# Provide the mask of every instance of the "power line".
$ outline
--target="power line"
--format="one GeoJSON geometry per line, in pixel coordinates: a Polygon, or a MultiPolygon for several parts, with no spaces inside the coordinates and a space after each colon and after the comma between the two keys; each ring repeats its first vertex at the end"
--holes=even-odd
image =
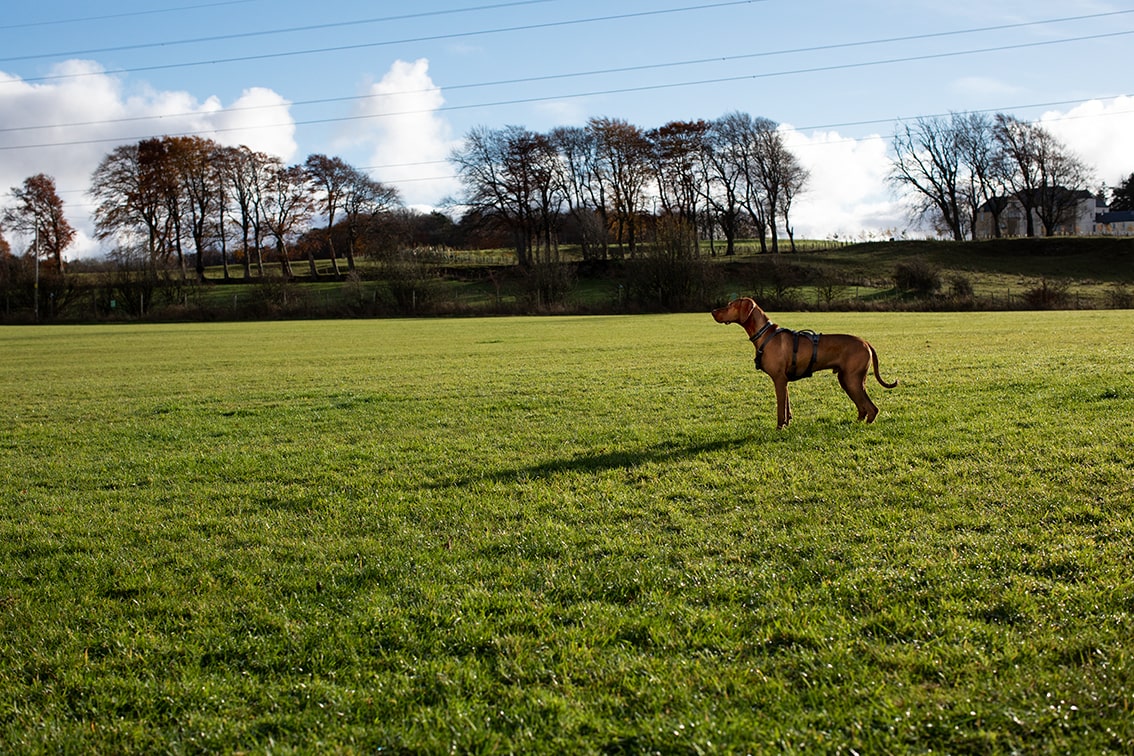
{"type": "Polygon", "coordinates": [[[626,94],[747,81],[775,77],[828,72],[923,61],[1014,50],[1027,48],[1134,35],[1134,30],[1060,39],[951,52],[920,55],[861,62],[837,64],[754,74],[742,74],[734,76],[588,91],[570,94],[549,95],[460,105],[451,105],[430,109],[410,110],[390,113],[332,117],[293,122],[298,126],[385,118],[434,112],[444,112],[535,103],[546,101],[626,94]]]}
{"type": "MultiPolygon", "coordinates": [[[[855,126],[883,124],[946,117],[952,113],[938,113],[934,114],[823,124],[792,126],[792,130],[798,133],[855,126]]],[[[1119,95],[1072,100],[1053,101],[982,109],[968,112],[983,114],[1007,112],[1083,104],[1095,100],[1134,97],[1134,93],[1119,95]]],[[[450,164],[448,159],[407,163],[358,166],[361,171],[374,171],[435,165],[441,166],[450,164]]],[[[438,176],[417,176],[387,180],[393,184],[422,183],[436,181],[452,181],[461,177],[453,174],[438,176]]],[[[1058,120],[1075,120],[1133,114],[1134,110],[1075,116],[1065,115],[1058,120]]],[[[852,142],[864,141],[864,139],[852,137],[843,137],[835,140],[807,143],[805,147],[823,147],[852,142]]],[[[68,205],[73,208],[88,209],[95,207],[93,202],[72,202],[68,205]]],[[[58,194],[86,194],[87,189],[59,189],[58,194]]],[[[871,138],[883,139],[882,134],[871,138]]]]}
{"type": "MultiPolygon", "coordinates": [[[[948,117],[953,113],[935,113],[912,116],[903,116],[823,124],[791,125],[792,130],[798,133],[859,126],[867,126],[898,123],[921,120],[929,120],[948,117]]],[[[974,114],[990,114],[1080,105],[1097,100],[1112,100],[1124,97],[1134,98],[1134,93],[1087,98],[1014,105],[965,111],[974,114]]],[[[449,164],[449,160],[437,160],[408,163],[361,166],[362,170],[394,169],[449,164]]],[[[1134,114],[1134,109],[1103,113],[1073,116],[1064,115],[1058,120],[1076,120],[1134,114]]],[[[861,138],[845,137],[831,142],[818,143],[811,146],[821,146],[842,142],[861,141],[861,138]]],[[[437,180],[441,178],[457,178],[454,176],[411,179],[414,180],[437,180]]]]}
{"type": "MultiPolygon", "coordinates": [[[[299,126],[339,123],[428,113],[447,112],[533,103],[557,100],[636,93],[757,80],[776,77],[847,70],[1008,51],[1134,35],[1134,30],[1077,37],[974,49],[850,63],[836,64],[764,73],[746,74],[715,78],[589,91],[571,94],[546,95],[489,102],[442,106],[437,108],[412,110],[388,113],[329,117],[272,124],[250,125],[179,132],[167,136],[187,136],[225,133],[255,129],[277,128],[284,125],[299,126]]],[[[116,143],[136,141],[148,136],[134,137],[114,137],[23,145],[0,145],[0,151],[52,148],[104,143],[116,143]]]]}
{"type": "MultiPolygon", "coordinates": [[[[798,133],[856,126],[866,126],[947,117],[952,113],[938,113],[912,116],[904,116],[833,123],[792,126],[792,130],[798,133]]],[[[1079,105],[1096,100],[1117,99],[1121,97],[1134,97],[1134,93],[1088,98],[1013,105],[969,111],[976,114],[985,114],[1079,105]]],[[[357,167],[362,171],[384,170],[447,165],[449,160],[434,160],[361,166],[357,167]]],[[[415,183],[458,179],[457,175],[398,178],[393,183],[415,183]]],[[[1134,110],[1128,110],[1096,114],[1073,116],[1065,115],[1059,120],[1074,120],[1132,114],[1134,110]]],[[[812,143],[807,146],[816,147],[862,140],[854,137],[845,137],[828,142],[812,143]]],[[[70,190],[59,190],[60,194],[86,193],[81,188],[70,190]]]]}
{"type": "MultiPolygon", "coordinates": [[[[109,47],[35,54],[0,58],[0,63],[15,62],[51,58],[64,58],[112,52],[129,51],[250,38],[292,33],[318,31],[329,29],[385,23],[516,7],[554,2],[559,0],[517,0],[495,4],[417,13],[309,25],[268,30],[253,31],[203,37],[181,39],[161,42],[151,42],[109,47]]],[[[250,2],[254,0],[236,0],[236,2],[250,2]]],[[[236,3],[217,3],[214,5],[227,5],[236,3]]],[[[117,16],[108,16],[99,18],[113,18],[117,16]]],[[[194,8],[209,6],[190,6],[194,8]]]]}
{"type": "Polygon", "coordinates": [[[0,26],[0,31],[50,26],[56,26],[77,23],[86,23],[94,21],[111,20],[184,11],[247,4],[257,0],[228,0],[224,2],[217,2],[158,9],[149,9],[137,11],[60,19],[53,19],[41,21],[12,24],[0,26]]]}
{"type": "MultiPolygon", "coordinates": [[[[446,92],[623,73],[628,73],[788,55],[828,51],[975,34],[1109,17],[1134,13],[1134,10],[1117,11],[974,28],[920,34],[751,53],[613,68],[444,86],[446,92]]],[[[0,134],[43,129],[115,124],[182,117],[197,116],[195,112],[181,113],[45,125],[34,125],[0,128],[0,134]]],[[[435,87],[431,89],[410,90],[394,93],[358,95],[289,102],[288,106],[302,106],[364,101],[382,97],[399,96],[436,91],[441,88],[435,87]]],[[[278,108],[284,105],[272,104],[227,109],[228,114],[278,108]]],[[[1032,43],[1028,45],[1053,44],[1090,39],[1097,37],[1078,37],[1032,43]]],[[[1015,49],[1013,45],[974,52],[1015,49]]],[[[963,51],[941,55],[970,54],[963,51]]],[[[784,75],[794,72],[782,72],[767,76],[784,75]]],[[[832,70],[826,68],[803,71],[832,70]]],[[[480,6],[487,9],[498,6],[480,6]]],[[[1126,34],[1130,32],[1119,32],[1111,34],[1126,34]]]]}
{"type": "Polygon", "coordinates": [[[116,69],[107,71],[49,75],[16,80],[26,82],[38,82],[87,77],[98,75],[145,72],[230,63],[242,63],[298,56],[350,51],[405,44],[451,40],[484,35],[557,28],[610,21],[636,19],[671,14],[752,4],[758,2],[767,2],[771,0],[731,0],[724,2],[586,18],[443,34],[318,48],[185,62],[116,69]]]}

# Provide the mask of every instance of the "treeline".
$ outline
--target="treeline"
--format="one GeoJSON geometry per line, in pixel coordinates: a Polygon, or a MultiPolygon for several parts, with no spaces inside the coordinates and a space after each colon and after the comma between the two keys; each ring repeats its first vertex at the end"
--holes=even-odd
{"type": "MultiPolygon", "coordinates": [[[[562,127],[543,135],[518,127],[472,129],[452,155],[463,189],[449,204],[459,219],[439,213],[424,215],[405,209],[397,191],[337,157],[315,154],[295,165],[245,146],[230,147],[200,136],[163,136],[116,147],[101,160],[90,181],[95,232],[118,279],[110,301],[153,302],[163,288],[180,287],[189,282],[342,279],[356,271],[360,255],[383,261],[386,278],[422,277],[410,251],[422,247],[510,247],[534,301],[561,301],[572,284],[573,272],[561,265],[561,244],[574,244],[583,260],[640,259],[629,295],[675,306],[705,293],[704,270],[695,264],[704,238],[715,256],[719,238],[725,255],[733,255],[737,238],[757,238],[763,251],[779,251],[781,229],[795,249],[790,210],[809,178],[773,121],[734,112],[714,121],[682,121],[647,130],[617,119],[593,119],[584,127],[562,127]]],[[[23,299],[34,268],[54,306],[62,306],[75,282],[68,282],[64,252],[74,236],[49,176],[29,178],[3,223],[37,242],[22,261],[0,246],[0,282],[7,302],[23,299]]]]}
{"type": "MultiPolygon", "coordinates": [[[[90,192],[96,203],[93,215],[97,237],[113,245],[112,257],[136,259],[152,273],[173,263],[185,278],[188,274],[188,259],[193,258],[196,278],[204,281],[207,258],[218,255],[224,278],[230,278],[232,264],[239,264],[244,278],[265,274],[265,250],[272,250],[283,277],[294,276],[291,248],[319,216],[325,218],[329,230],[341,222],[346,239],[327,233],[324,243],[334,275],[354,269],[357,243],[365,224],[401,206],[398,192],[338,158],[314,153],[303,164],[286,165],[280,158],[244,147],[228,147],[198,136],[151,138],[115,149],[102,160],[92,176],[90,192]]],[[[316,275],[315,246],[308,244],[304,250],[310,273],[316,275]]]]}
{"type": "Polygon", "coordinates": [[[256,281],[272,276],[291,281],[300,277],[341,279],[356,268],[356,253],[363,248],[368,255],[451,239],[453,222],[441,214],[423,215],[404,209],[396,190],[379,182],[337,157],[310,155],[302,164],[286,165],[280,158],[242,146],[228,147],[206,138],[166,136],[117,147],[101,160],[90,181],[96,237],[107,246],[105,258],[94,266],[67,264],[65,253],[77,233],[67,220],[53,178],[39,173],[10,191],[15,203],[0,214],[0,299],[6,315],[23,310],[48,317],[74,306],[88,313],[114,308],[123,313],[142,315],[160,301],[184,301],[187,282],[256,281]],[[27,243],[26,254],[16,255],[4,235],[5,230],[19,234],[27,243]],[[88,268],[82,277],[69,275],[71,267],[88,268]],[[97,306],[74,305],[80,298],[97,302],[97,306]]]}
{"type": "MultiPolygon", "coordinates": [[[[164,136],[117,147],[101,160],[90,181],[96,235],[107,250],[94,294],[90,275],[83,283],[93,313],[124,304],[145,315],[148,302],[188,303],[193,283],[385,280],[394,308],[413,311],[429,293],[431,278],[447,274],[431,252],[448,249],[512,248],[523,297],[538,308],[563,301],[577,282],[578,266],[564,265],[568,258],[583,264],[619,261],[619,300],[653,308],[679,308],[709,299],[714,273],[701,257],[735,254],[737,239],[754,239],[763,253],[797,248],[791,211],[810,178],[776,122],[737,111],[714,120],[674,121],[649,130],[619,119],[595,118],[578,127],[560,127],[541,134],[519,126],[472,128],[451,155],[462,190],[446,202],[449,213],[421,213],[405,208],[398,191],[339,158],[315,153],[296,165],[244,146],[231,147],[197,136],[164,136]],[[373,262],[359,273],[359,257],[373,262]]],[[[1000,235],[1000,214],[1010,198],[1027,208],[1028,235],[1053,234],[1090,178],[1090,170],[1042,127],[1004,115],[955,114],[905,125],[894,136],[891,182],[910,195],[943,236],[975,239],[979,211],[993,215],[993,235],[1000,235]]],[[[16,202],[0,216],[0,293],[6,313],[26,307],[62,310],[74,297],[76,282],[67,276],[65,252],[75,236],[51,178],[40,173],[10,191],[16,202]],[[16,256],[2,234],[8,229],[33,242],[24,256],[16,256]]],[[[1114,193],[1115,210],[1131,206],[1134,176],[1114,193]]],[[[283,308],[299,300],[293,289],[265,290],[267,301],[279,294],[283,308]]],[[[498,289],[496,273],[484,270],[490,285],[498,289]]]]}
{"type": "MultiPolygon", "coordinates": [[[[585,260],[638,256],[642,242],[661,243],[674,253],[697,255],[700,240],[722,240],[725,254],[733,254],[737,238],[758,238],[764,251],[779,251],[781,229],[795,247],[790,210],[809,178],[773,121],[734,112],[714,121],[678,121],[648,130],[617,119],[593,119],[584,127],[562,127],[543,135],[518,127],[472,129],[452,156],[464,190],[448,202],[458,219],[437,213],[426,216],[405,210],[397,191],[337,157],[315,154],[294,165],[245,146],[226,146],[201,136],[163,136],[117,147],[101,160],[89,182],[96,236],[113,262],[154,276],[162,270],[203,281],[208,268],[217,266],[223,279],[260,277],[274,264],[284,278],[320,275],[316,260],[328,260],[332,277],[355,270],[358,252],[373,256],[415,246],[509,246],[521,268],[557,260],[560,244],[577,244],[585,260]]],[[[19,202],[1,224],[28,237],[38,233],[35,255],[64,275],[64,251],[74,237],[50,177],[39,175],[14,192],[19,202]]]]}
{"type": "Polygon", "coordinates": [[[722,240],[726,256],[733,253],[736,239],[748,236],[759,240],[763,251],[779,251],[781,229],[794,249],[791,215],[794,199],[805,189],[809,175],[788,146],[776,122],[735,111],[716,120],[675,121],[649,130],[619,119],[593,118],[583,127],[560,127],[543,134],[517,126],[472,129],[451,156],[464,190],[460,199],[465,212],[509,231],[519,263],[524,267],[557,262],[564,229],[570,229],[586,260],[638,256],[640,242],[648,239],[651,251],[667,257],[698,256],[701,240],[722,240]]]}

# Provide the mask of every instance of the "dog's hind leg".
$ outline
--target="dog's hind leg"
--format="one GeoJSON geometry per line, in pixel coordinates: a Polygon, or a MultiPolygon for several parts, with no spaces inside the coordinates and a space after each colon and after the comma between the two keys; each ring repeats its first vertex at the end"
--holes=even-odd
{"type": "Polygon", "coordinates": [[[858,420],[873,423],[879,411],[870,399],[865,388],[866,373],[856,374],[852,376],[845,371],[838,371],[838,380],[844,391],[855,405],[858,411],[858,420]]]}

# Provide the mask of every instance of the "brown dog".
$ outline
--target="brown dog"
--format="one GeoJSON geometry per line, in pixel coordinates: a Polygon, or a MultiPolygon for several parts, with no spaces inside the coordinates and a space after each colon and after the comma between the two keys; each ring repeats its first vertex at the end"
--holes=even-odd
{"type": "Polygon", "coordinates": [[[866,377],[872,362],[874,374],[879,383],[886,388],[897,387],[897,381],[888,384],[880,377],[877,354],[869,343],[859,337],[843,334],[815,334],[809,331],[793,332],[775,325],[752,298],[743,297],[711,312],[717,323],[738,323],[744,328],[756,349],[756,365],[773,379],[777,402],[777,429],[783,429],[792,418],[788,393],[788,382],[811,375],[814,370],[832,369],[838,377],[841,386],[857,407],[859,420],[873,422],[879,411],[866,393],[866,377]]]}

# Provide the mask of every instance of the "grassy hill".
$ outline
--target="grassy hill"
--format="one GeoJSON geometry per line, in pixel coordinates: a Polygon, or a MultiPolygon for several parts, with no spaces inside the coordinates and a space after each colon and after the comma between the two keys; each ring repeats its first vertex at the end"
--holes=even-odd
{"type": "Polygon", "coordinates": [[[998,275],[1097,279],[1102,281],[1131,283],[1134,276],[1134,239],[1059,237],[1039,239],[1005,239],[963,243],[936,241],[896,241],[858,244],[805,253],[803,257],[840,266],[848,272],[862,272],[875,275],[887,275],[898,263],[914,258],[921,258],[946,270],[977,275],[998,275]]]}
{"type": "Polygon", "coordinates": [[[786,264],[788,283],[801,280],[790,294],[802,304],[890,306],[916,309],[958,307],[1001,309],[1027,306],[1026,296],[1038,290],[1050,292],[1048,301],[1035,303],[1047,307],[1087,307],[1130,306],[1130,298],[1123,289],[1134,283],[1134,239],[1055,238],[1051,239],[1009,239],[978,242],[902,241],[858,244],[792,255],[737,257],[724,263],[728,284],[743,290],[767,293],[786,264]],[[902,266],[917,267],[937,275],[942,288],[921,296],[895,285],[895,272],[902,266]],[[824,293],[815,290],[830,286],[859,289],[825,301],[824,293]]]}
{"type": "MultiPolygon", "coordinates": [[[[323,264],[318,277],[279,278],[277,265],[268,267],[264,278],[243,279],[238,271],[226,281],[220,269],[208,269],[203,285],[171,270],[159,285],[107,269],[77,265],[65,285],[40,283],[40,321],[75,322],[110,320],[233,320],[287,318],[514,314],[583,314],[704,310],[739,294],[753,295],[769,310],[970,310],[1134,308],[1134,239],[1055,238],[997,240],[980,242],[896,241],[844,245],[808,243],[797,253],[760,254],[755,243],[738,244],[739,255],[704,254],[699,260],[651,259],[649,247],[642,247],[638,259],[583,261],[571,247],[560,251],[567,264],[530,272],[517,268],[505,250],[448,251],[396,262],[361,260],[357,271],[342,277],[331,276],[329,263],[323,264]]],[[[3,284],[0,322],[33,322],[31,281],[24,286],[3,284]]]]}
{"type": "MultiPolygon", "coordinates": [[[[761,254],[755,244],[740,244],[736,256],[705,254],[700,262],[706,270],[682,271],[698,279],[703,289],[683,303],[642,303],[627,292],[634,287],[635,260],[605,261],[578,264],[570,292],[555,308],[524,301],[523,287],[528,283],[518,271],[499,266],[470,264],[463,256],[441,269],[446,280],[441,289],[457,292],[470,307],[482,305],[489,297],[532,311],[576,312],[661,309],[691,310],[741,294],[752,294],[778,309],[878,309],[929,310],[952,309],[1051,309],[1130,308],[1134,302],[1134,248],[1134,239],[1082,238],[989,240],[980,242],[896,241],[824,246],[812,243],[797,253],[761,254]],[[896,274],[903,270],[915,279],[899,284],[896,274]],[[929,276],[928,285],[919,286],[918,276],[929,276]]],[[[504,254],[496,254],[494,260],[508,259],[504,254]]]]}

